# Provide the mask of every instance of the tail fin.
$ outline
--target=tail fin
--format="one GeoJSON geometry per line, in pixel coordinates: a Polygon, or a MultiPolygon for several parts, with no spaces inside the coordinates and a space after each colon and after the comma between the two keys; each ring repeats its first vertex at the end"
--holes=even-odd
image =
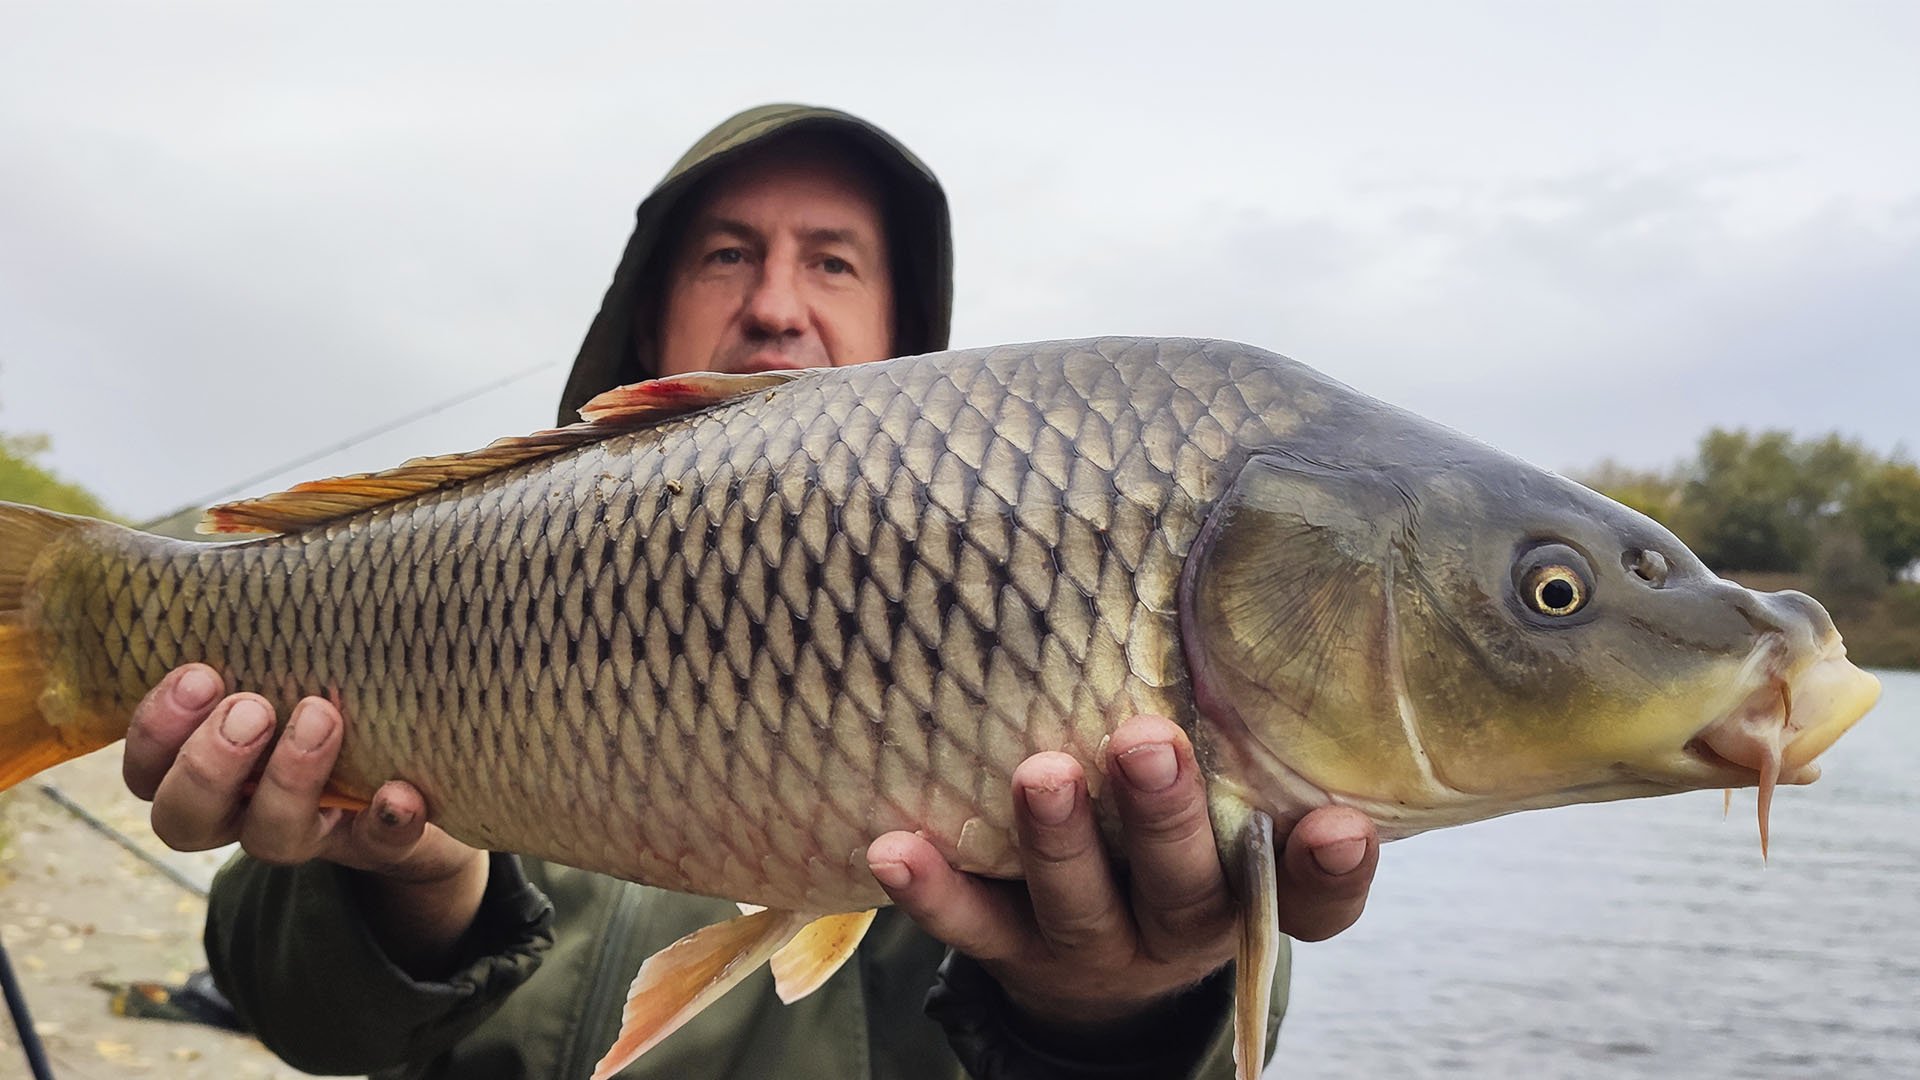
{"type": "Polygon", "coordinates": [[[82,724],[58,721],[43,714],[42,704],[48,673],[39,635],[26,621],[30,572],[47,549],[76,530],[99,525],[92,520],[14,504],[0,503],[0,791],[11,787],[45,769],[111,744],[118,735],[104,736],[82,724]]]}

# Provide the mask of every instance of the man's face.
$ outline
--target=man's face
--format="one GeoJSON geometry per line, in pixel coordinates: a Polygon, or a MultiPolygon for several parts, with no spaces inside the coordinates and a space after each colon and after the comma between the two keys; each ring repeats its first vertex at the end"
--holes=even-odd
{"type": "Polygon", "coordinates": [[[785,147],[736,165],[717,177],[696,207],[669,270],[658,341],[660,375],[700,371],[739,373],[856,364],[887,358],[892,353],[894,304],[882,212],[874,183],[846,161],[825,151],[785,147]]]}

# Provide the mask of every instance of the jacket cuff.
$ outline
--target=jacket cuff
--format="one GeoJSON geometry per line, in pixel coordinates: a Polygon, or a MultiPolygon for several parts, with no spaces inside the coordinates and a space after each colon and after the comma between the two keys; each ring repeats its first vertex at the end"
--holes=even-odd
{"type": "Polygon", "coordinates": [[[1013,1006],[996,980],[971,958],[949,950],[926,998],[925,1013],[945,1028],[949,1043],[969,1073],[978,1080],[1155,1080],[1191,1075],[1200,1066],[1230,1016],[1234,973],[1232,963],[1127,1024],[1123,1029],[1092,1035],[1038,1024],[1013,1006]]]}
{"type": "Polygon", "coordinates": [[[491,854],[487,887],[472,925],[459,944],[460,966],[443,980],[417,980],[396,966],[372,936],[357,898],[353,871],[318,861],[291,868],[271,866],[240,856],[223,868],[213,887],[205,944],[216,983],[248,1027],[291,1065],[318,1073],[364,1072],[434,1057],[473,1029],[534,972],[553,939],[551,903],[528,882],[515,856],[491,854]]]}

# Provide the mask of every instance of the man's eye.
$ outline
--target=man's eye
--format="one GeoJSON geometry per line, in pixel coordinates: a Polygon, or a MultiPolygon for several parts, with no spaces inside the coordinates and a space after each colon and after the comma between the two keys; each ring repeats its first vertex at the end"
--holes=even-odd
{"type": "Polygon", "coordinates": [[[821,261],[821,269],[830,274],[844,274],[851,273],[853,268],[850,263],[838,257],[828,256],[821,261]]]}
{"type": "Polygon", "coordinates": [[[724,265],[734,265],[744,262],[746,257],[745,252],[737,247],[730,247],[716,250],[708,255],[708,261],[724,265]]]}

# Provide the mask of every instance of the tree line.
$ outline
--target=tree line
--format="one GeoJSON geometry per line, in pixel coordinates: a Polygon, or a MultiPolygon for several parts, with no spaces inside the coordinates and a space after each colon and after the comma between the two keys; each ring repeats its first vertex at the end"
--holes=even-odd
{"type": "Polygon", "coordinates": [[[1712,429],[1701,439],[1692,458],[1665,470],[1636,469],[1608,460],[1576,479],[1664,524],[1683,540],[1715,571],[1807,573],[1828,591],[1868,596],[1920,568],[1920,467],[1899,452],[1884,456],[1837,434],[1802,440],[1783,430],[1752,431],[1712,429]]]}
{"type": "Polygon", "coordinates": [[[52,473],[36,459],[50,447],[47,436],[39,434],[0,434],[0,500],[33,505],[66,513],[111,519],[106,507],[89,491],[52,473]]]}

